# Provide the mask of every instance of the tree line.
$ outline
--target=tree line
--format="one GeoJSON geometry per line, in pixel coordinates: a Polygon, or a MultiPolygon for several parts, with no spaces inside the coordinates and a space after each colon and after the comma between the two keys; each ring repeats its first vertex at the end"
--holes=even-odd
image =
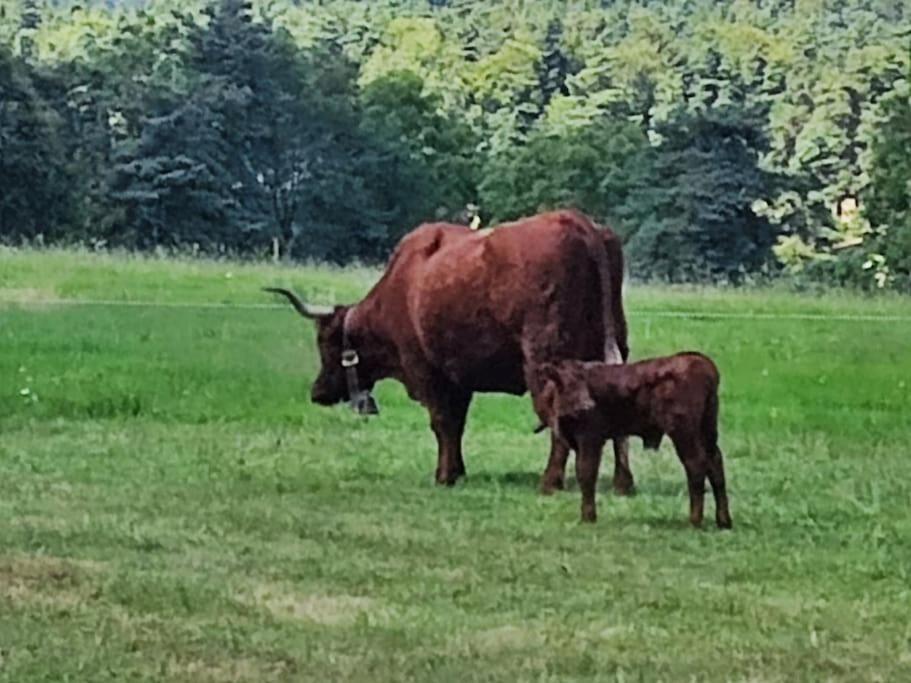
{"type": "Polygon", "coordinates": [[[0,242],[190,251],[342,262],[382,262],[401,235],[427,219],[490,224],[558,206],[576,206],[623,235],[633,276],[672,281],[738,281],[782,275],[834,283],[911,290],[911,104],[911,8],[905,0],[633,0],[561,2],[556,0],[166,0],[108,5],[2,0],[0,7],[0,242]]]}

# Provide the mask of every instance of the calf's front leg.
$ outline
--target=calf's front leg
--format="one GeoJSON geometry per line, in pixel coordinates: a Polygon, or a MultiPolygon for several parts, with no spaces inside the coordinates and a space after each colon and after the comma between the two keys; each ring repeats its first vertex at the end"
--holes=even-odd
{"type": "MultiPolygon", "coordinates": [[[[542,493],[551,494],[558,490],[563,490],[565,486],[565,470],[570,450],[568,444],[551,433],[551,450],[547,466],[542,476],[540,487],[542,493]]],[[[631,495],[634,491],[634,480],[629,464],[629,441],[627,437],[613,439],[614,462],[613,489],[617,495],[631,495]]]]}
{"type": "Polygon", "coordinates": [[[586,522],[595,522],[597,518],[596,503],[595,499],[598,473],[604,444],[603,440],[589,436],[585,436],[577,440],[576,473],[582,496],[581,509],[581,521],[586,522]]]}
{"type": "Polygon", "coordinates": [[[549,459],[545,470],[542,476],[540,486],[541,492],[548,495],[553,493],[558,490],[563,490],[565,486],[565,471],[570,449],[568,445],[551,431],[551,449],[549,459]]]}
{"type": "Polygon", "coordinates": [[[613,439],[614,463],[613,488],[618,495],[631,495],[634,491],[634,481],[629,462],[629,439],[625,437],[613,439]]]}

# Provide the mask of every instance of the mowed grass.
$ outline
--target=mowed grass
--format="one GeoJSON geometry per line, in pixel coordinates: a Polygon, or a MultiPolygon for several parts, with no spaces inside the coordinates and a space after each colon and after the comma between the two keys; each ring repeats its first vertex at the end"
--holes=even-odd
{"type": "Polygon", "coordinates": [[[696,348],[714,356],[722,372],[721,443],[727,459],[734,531],[689,529],[683,471],[669,447],[647,454],[635,440],[632,461],[639,494],[627,499],[609,494],[610,457],[602,469],[598,524],[580,525],[578,489],[545,498],[535,491],[548,449],[525,398],[482,396],[472,405],[466,442],[467,481],[450,490],[431,484],[436,451],[424,411],[390,381],[378,387],[382,416],[365,422],[346,410],[312,407],[307,393],[318,364],[311,325],[286,308],[221,308],[51,304],[58,299],[218,303],[273,303],[258,287],[283,283],[322,301],[347,301],[366,291],[377,272],[160,261],[51,252],[0,252],[0,681],[519,681],[532,680],[911,681],[911,453],[909,447],[911,322],[794,318],[795,314],[911,316],[911,302],[897,298],[800,297],[777,291],[736,292],[629,287],[626,296],[634,358],[696,348]],[[786,317],[707,318],[718,311],[786,317]],[[664,317],[666,311],[691,312],[693,317],[664,317]]]}

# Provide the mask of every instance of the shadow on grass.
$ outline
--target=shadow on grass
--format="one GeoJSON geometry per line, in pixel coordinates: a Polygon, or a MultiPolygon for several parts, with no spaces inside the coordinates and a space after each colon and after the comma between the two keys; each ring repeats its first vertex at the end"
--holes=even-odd
{"type": "Polygon", "coordinates": [[[626,514],[620,519],[616,519],[617,523],[640,526],[655,530],[679,532],[684,531],[690,531],[694,533],[727,534],[732,534],[757,531],[757,526],[750,519],[734,517],[732,530],[720,529],[716,524],[714,514],[714,507],[707,503],[702,527],[693,527],[690,523],[685,509],[678,515],[668,515],[656,513],[642,515],[626,514]]]}
{"type": "Polygon", "coordinates": [[[695,528],[690,525],[688,518],[684,515],[678,517],[674,516],[660,515],[636,515],[624,516],[622,520],[617,521],[621,523],[658,530],[662,530],[678,532],[683,531],[692,531],[696,533],[707,530],[712,530],[715,528],[713,520],[711,526],[705,525],[700,529],[695,528]]]}
{"type": "Polygon", "coordinates": [[[682,476],[680,480],[668,478],[640,480],[636,482],[636,486],[637,492],[647,496],[660,497],[674,497],[686,495],[687,487],[685,479],[682,476]]]}
{"type": "MultiPolygon", "coordinates": [[[[612,495],[620,497],[635,497],[639,495],[662,497],[676,497],[686,494],[686,481],[670,478],[638,480],[633,491],[629,496],[621,496],[614,491],[612,480],[612,470],[598,476],[598,495],[612,495]]],[[[542,474],[540,471],[483,471],[474,473],[469,472],[464,482],[469,485],[482,487],[486,485],[494,484],[505,487],[523,488],[538,491],[542,474]]],[[[579,493],[579,487],[574,473],[571,469],[566,473],[564,493],[579,493]]]]}
{"type": "Polygon", "coordinates": [[[540,482],[541,473],[536,471],[509,471],[505,472],[488,472],[468,473],[466,482],[470,485],[482,485],[496,484],[507,487],[525,488],[531,490],[537,490],[540,482]]]}

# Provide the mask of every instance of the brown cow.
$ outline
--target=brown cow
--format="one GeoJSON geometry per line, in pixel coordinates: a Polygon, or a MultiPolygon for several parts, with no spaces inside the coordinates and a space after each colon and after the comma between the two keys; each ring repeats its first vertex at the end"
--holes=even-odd
{"type": "MultiPolygon", "coordinates": [[[[286,296],[301,315],[315,320],[322,368],[311,390],[312,401],[328,406],[347,400],[360,412],[376,412],[368,391],[383,378],[399,379],[411,397],[427,407],[438,444],[436,482],[451,485],[466,472],[460,445],[470,402],[474,392],[504,392],[521,396],[527,389],[530,369],[540,362],[565,358],[624,362],[628,354],[626,325],[622,304],[622,254],[619,239],[610,229],[597,229],[587,217],[574,211],[558,211],[541,214],[483,231],[446,223],[424,224],[402,238],[379,281],[359,304],[320,309],[306,304],[286,289],[268,289],[286,296]]],[[[555,437],[541,487],[546,492],[563,487],[567,447],[555,437]]],[[[626,494],[634,482],[628,466],[626,440],[615,442],[615,489],[626,494]]]]}
{"type": "Polygon", "coordinates": [[[706,474],[711,484],[716,504],[716,522],[719,527],[729,529],[732,525],[726,493],[723,457],[717,443],[717,429],[719,373],[712,360],[700,353],[688,352],[619,366],[595,362],[566,361],[538,366],[536,380],[539,388],[535,395],[535,408],[544,428],[548,427],[576,451],[576,471],[582,495],[582,521],[596,520],[595,490],[602,449],[606,440],[640,435],[646,448],[657,449],[665,433],[670,437],[687,474],[690,503],[690,521],[695,526],[701,526],[706,474]]]}

